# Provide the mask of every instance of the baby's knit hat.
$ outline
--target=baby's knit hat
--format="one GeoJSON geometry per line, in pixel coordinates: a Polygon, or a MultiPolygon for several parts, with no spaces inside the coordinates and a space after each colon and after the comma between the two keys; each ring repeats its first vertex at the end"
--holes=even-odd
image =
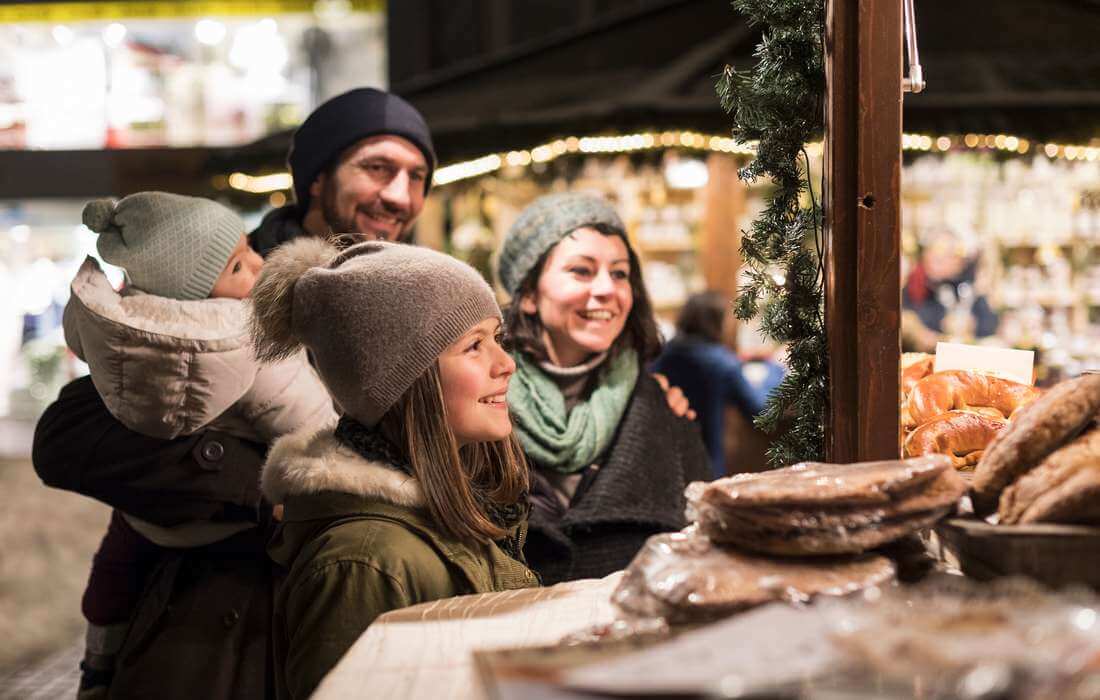
{"type": "Polygon", "coordinates": [[[365,242],[340,251],[321,239],[300,238],[280,246],[268,257],[252,294],[253,309],[252,332],[258,358],[268,361],[290,356],[303,345],[311,351],[319,374],[341,411],[368,427],[373,426],[451,344],[484,319],[502,317],[490,286],[472,267],[445,254],[425,248],[378,241],[365,242]]]}
{"type": "Polygon", "coordinates": [[[179,300],[196,300],[208,297],[245,230],[243,220],[228,208],[208,199],[158,192],[142,192],[127,196],[116,202],[111,199],[96,199],[85,205],[82,217],[84,225],[99,235],[97,249],[106,262],[124,268],[133,286],[148,293],[179,300]]]}
{"type": "Polygon", "coordinates": [[[502,285],[509,295],[514,297],[520,285],[542,256],[567,235],[578,228],[600,224],[605,225],[625,233],[623,222],[609,202],[605,198],[583,193],[558,193],[540,197],[522,211],[507,233],[498,258],[498,275],[502,285]]]}

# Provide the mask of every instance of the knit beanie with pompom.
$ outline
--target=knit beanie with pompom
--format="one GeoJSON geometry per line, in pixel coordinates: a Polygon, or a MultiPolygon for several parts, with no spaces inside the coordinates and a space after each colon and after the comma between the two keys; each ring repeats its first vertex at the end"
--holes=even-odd
{"type": "Polygon", "coordinates": [[[111,199],[94,199],[83,208],[83,224],[99,235],[97,249],[106,262],[124,268],[133,286],[147,293],[179,300],[196,300],[208,297],[245,231],[244,221],[228,208],[208,199],[158,192],[142,192],[127,196],[116,202],[111,199]]]}
{"type": "Polygon", "coordinates": [[[267,361],[288,357],[304,345],[312,354],[319,374],[341,411],[367,427],[373,426],[452,343],[486,318],[502,318],[490,286],[472,267],[445,254],[425,248],[378,241],[365,242],[340,251],[325,241],[304,237],[282,245],[268,257],[253,291],[252,337],[258,358],[267,361]]]}

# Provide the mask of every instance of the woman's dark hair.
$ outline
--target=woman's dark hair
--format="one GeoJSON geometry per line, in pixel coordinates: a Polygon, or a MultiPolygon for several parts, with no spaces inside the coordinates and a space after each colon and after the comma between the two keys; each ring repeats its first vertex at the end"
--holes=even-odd
{"type": "Polygon", "coordinates": [[[707,291],[694,294],[687,300],[678,317],[676,323],[677,330],[680,335],[696,337],[707,341],[717,343],[722,341],[723,329],[727,308],[727,303],[725,299],[720,293],[713,291],[707,291]]]}
{"type": "MultiPolygon", "coordinates": [[[[580,228],[591,228],[606,236],[614,235],[623,240],[628,252],[630,267],[629,278],[633,299],[632,307],[622,331],[612,344],[609,352],[616,354],[627,348],[635,349],[641,363],[655,358],[661,351],[661,340],[650,300],[643,281],[640,263],[624,232],[604,224],[592,224],[580,228]]],[[[550,247],[539,259],[530,272],[523,280],[508,306],[504,310],[504,330],[511,347],[524,353],[541,362],[549,361],[549,356],[543,338],[543,326],[537,314],[527,314],[522,311],[520,301],[524,296],[535,292],[547,260],[554,247],[550,247]]]]}

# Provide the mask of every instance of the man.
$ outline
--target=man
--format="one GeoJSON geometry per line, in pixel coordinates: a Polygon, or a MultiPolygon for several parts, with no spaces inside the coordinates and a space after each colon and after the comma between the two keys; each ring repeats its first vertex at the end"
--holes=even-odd
{"type": "MultiPolygon", "coordinates": [[[[269,649],[272,573],[265,551],[272,508],[260,500],[258,475],[267,447],[212,430],[166,442],[129,431],[110,414],[88,376],[69,383],[37,424],[32,456],[35,469],[46,484],[87,495],[123,511],[165,527],[196,520],[255,522],[256,527],[208,547],[172,552],[160,562],[124,640],[88,639],[80,693],[85,697],[236,698],[270,697],[273,691],[269,649]]],[[[407,241],[427,195],[436,161],[428,127],[416,109],[395,94],[362,87],[330,99],[310,114],[294,135],[287,161],[294,179],[295,202],[269,213],[248,241],[263,256],[290,239],[304,235],[327,237],[344,234],[407,241]]],[[[110,551],[95,555],[110,563],[110,551]]]]}
{"type": "Polygon", "coordinates": [[[294,181],[295,202],[268,213],[249,239],[255,249],[265,256],[271,249],[301,234],[322,237],[350,233],[406,243],[428,193],[436,161],[429,130],[420,113],[398,96],[371,88],[359,88],[330,99],[310,114],[294,135],[287,161],[294,181]]]}

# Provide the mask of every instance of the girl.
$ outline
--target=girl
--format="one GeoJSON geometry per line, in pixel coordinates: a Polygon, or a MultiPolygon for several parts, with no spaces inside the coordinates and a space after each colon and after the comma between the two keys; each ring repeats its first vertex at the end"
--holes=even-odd
{"type": "Polygon", "coordinates": [[[306,347],[342,414],[335,428],[291,434],[275,442],[262,473],[262,488],[270,502],[284,504],[283,520],[269,546],[269,554],[286,572],[276,596],[273,634],[278,698],[306,698],[375,617],[389,610],[451,596],[536,586],[537,578],[521,561],[526,517],[527,474],[521,451],[514,439],[505,396],[516,365],[499,344],[500,312],[490,288],[472,268],[443,254],[422,248],[379,242],[362,243],[339,252],[324,242],[309,239],[288,243],[269,256],[254,293],[254,342],[262,359],[278,359],[306,347]]]}
{"type": "Polygon", "coordinates": [[[638,262],[618,215],[604,199],[572,192],[541,197],[523,211],[505,238],[499,260],[499,277],[512,299],[504,325],[515,347],[516,372],[507,395],[519,440],[532,466],[532,517],[525,557],[546,583],[604,575],[625,567],[651,534],[679,529],[685,526],[683,490],[690,481],[709,479],[708,459],[696,425],[671,413],[660,385],[642,369],[659,351],[659,337],[638,262]]]}

